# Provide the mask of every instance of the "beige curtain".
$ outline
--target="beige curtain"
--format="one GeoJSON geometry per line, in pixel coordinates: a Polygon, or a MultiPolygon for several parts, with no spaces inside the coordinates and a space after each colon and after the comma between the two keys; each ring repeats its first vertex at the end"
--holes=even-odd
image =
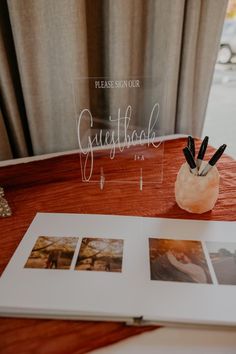
{"type": "Polygon", "coordinates": [[[220,38],[228,1],[216,0],[190,0],[186,2],[184,29],[183,31],[182,50],[180,64],[179,82],[176,127],[176,132],[192,132],[200,137],[203,126],[208,99],[218,48],[220,38]]]}
{"type": "MultiPolygon", "coordinates": [[[[158,84],[152,94],[157,97],[160,105],[159,125],[163,134],[178,132],[200,135],[203,124],[210,86],[221,32],[228,0],[66,0],[0,0],[0,103],[1,107],[0,124],[0,159],[68,150],[78,148],[75,111],[77,105],[91,107],[112,107],[116,101],[118,93],[113,89],[106,98],[100,93],[94,97],[88,84],[79,85],[77,78],[88,76],[103,76],[128,77],[143,76],[156,77],[158,84]],[[76,90],[76,103],[74,95],[76,90]]],[[[142,100],[138,97],[132,97],[133,102],[141,106],[149,105],[150,96],[142,100]]],[[[123,101],[124,106],[130,103],[130,97],[124,94],[123,101]]],[[[146,119],[140,114],[139,120],[146,119]]]]}
{"type": "Polygon", "coordinates": [[[27,156],[31,149],[29,143],[29,149],[27,149],[26,140],[28,136],[27,131],[27,126],[26,117],[24,109],[24,103],[20,84],[18,68],[16,61],[16,57],[14,45],[8,13],[7,5],[4,1],[0,3],[0,159],[6,159],[12,156],[27,156]]]}

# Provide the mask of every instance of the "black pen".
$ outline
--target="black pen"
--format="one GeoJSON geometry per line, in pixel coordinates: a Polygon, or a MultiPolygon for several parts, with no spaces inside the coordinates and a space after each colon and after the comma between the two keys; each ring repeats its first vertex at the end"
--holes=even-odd
{"type": "Polygon", "coordinates": [[[188,136],[188,142],[187,146],[192,154],[193,158],[195,158],[195,145],[194,140],[192,136],[188,136]]]}
{"type": "Polygon", "coordinates": [[[224,144],[218,148],[218,149],[209,161],[201,173],[200,176],[205,176],[216,163],[219,159],[225,150],[227,145],[225,144],[224,144]]]}
{"type": "Polygon", "coordinates": [[[202,161],[203,161],[205,153],[207,148],[209,138],[207,135],[202,142],[202,143],[199,150],[197,157],[197,159],[196,164],[198,169],[200,169],[202,161]]]}
{"type": "Polygon", "coordinates": [[[183,152],[185,156],[187,162],[190,168],[190,171],[195,175],[199,174],[198,173],[198,170],[196,166],[196,164],[193,157],[191,152],[189,148],[187,147],[186,146],[183,150],[183,152]]]}

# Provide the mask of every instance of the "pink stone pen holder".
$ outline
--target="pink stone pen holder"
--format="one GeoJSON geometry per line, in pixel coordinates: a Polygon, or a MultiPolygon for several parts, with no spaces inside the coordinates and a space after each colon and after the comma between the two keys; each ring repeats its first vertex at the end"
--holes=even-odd
{"type": "MultiPolygon", "coordinates": [[[[177,203],[179,207],[191,213],[196,213],[200,214],[212,210],[218,198],[219,194],[219,188],[220,176],[218,170],[215,166],[208,172],[206,176],[197,176],[191,173],[188,163],[184,163],[181,167],[177,175],[175,186],[175,198],[177,203]]],[[[203,162],[200,171],[203,169],[207,162],[203,162]]]]}

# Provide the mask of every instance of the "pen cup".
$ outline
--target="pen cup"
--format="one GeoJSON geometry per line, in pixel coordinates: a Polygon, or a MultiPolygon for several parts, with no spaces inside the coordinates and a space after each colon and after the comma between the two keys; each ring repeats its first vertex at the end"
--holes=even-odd
{"type": "MultiPolygon", "coordinates": [[[[219,188],[220,176],[218,170],[216,166],[212,167],[206,176],[198,176],[191,173],[188,163],[184,163],[181,167],[177,175],[175,186],[175,198],[177,203],[179,207],[191,213],[196,213],[200,214],[212,210],[218,198],[219,192],[219,188]]],[[[203,160],[201,167],[201,171],[206,164],[203,160]]]]}

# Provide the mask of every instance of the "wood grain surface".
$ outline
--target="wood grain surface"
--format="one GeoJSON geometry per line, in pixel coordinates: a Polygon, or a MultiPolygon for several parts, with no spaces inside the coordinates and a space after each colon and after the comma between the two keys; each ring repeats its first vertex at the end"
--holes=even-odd
{"type": "MultiPolygon", "coordinates": [[[[78,154],[74,154],[56,157],[50,159],[15,165],[0,168],[0,185],[5,188],[5,195],[13,211],[13,217],[0,219],[0,272],[1,274],[10,259],[32,220],[37,212],[88,213],[126,215],[211,220],[236,220],[236,162],[225,154],[217,165],[221,175],[220,196],[214,210],[201,215],[188,214],[176,205],[174,195],[174,184],[177,172],[184,160],[182,150],[186,143],[186,139],[179,139],[165,142],[163,178],[162,184],[154,186],[144,183],[143,191],[139,190],[138,184],[106,183],[103,191],[100,190],[98,182],[88,184],[81,181],[80,161],[78,154]]],[[[3,318],[0,321],[0,353],[8,354],[23,353],[46,353],[85,353],[93,349],[107,345],[157,327],[129,327],[121,323],[99,322],[65,321],[3,318]]],[[[112,168],[110,160],[101,156],[100,161],[106,171],[112,168]]],[[[215,150],[209,147],[206,155],[206,159],[210,157],[215,150]]],[[[149,151],[154,157],[157,152],[154,148],[149,151]]],[[[155,164],[149,170],[149,174],[154,173],[155,164]]],[[[197,141],[198,148],[201,141],[197,141]]]]}

